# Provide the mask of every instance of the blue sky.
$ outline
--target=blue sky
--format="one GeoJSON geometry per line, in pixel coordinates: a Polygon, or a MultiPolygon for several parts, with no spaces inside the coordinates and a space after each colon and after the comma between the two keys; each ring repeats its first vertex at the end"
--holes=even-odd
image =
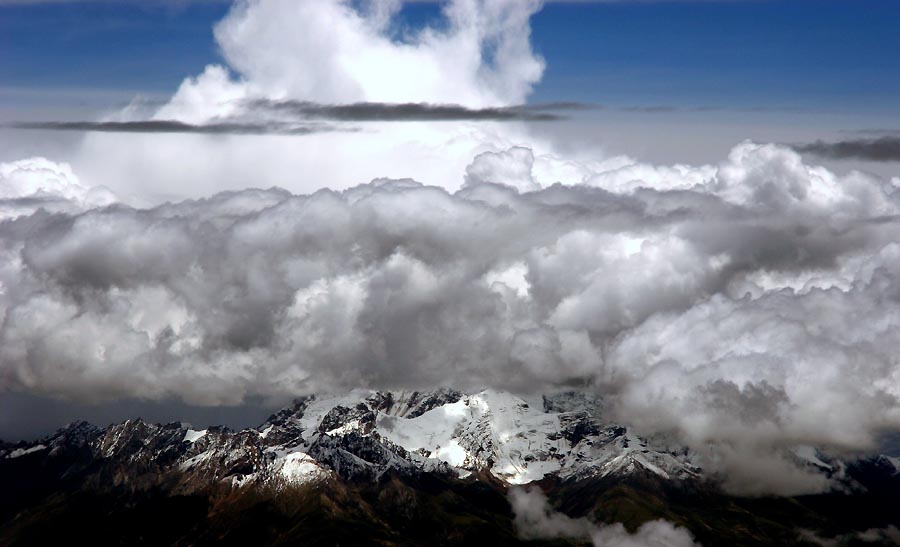
{"type": "MultiPolygon", "coordinates": [[[[900,2],[879,0],[750,0],[690,2],[632,2],[548,5],[533,19],[534,47],[547,59],[547,73],[531,99],[535,101],[574,100],[617,106],[668,106],[735,109],[776,108],[856,112],[900,113],[900,32],[900,2]]],[[[227,3],[198,3],[177,7],[98,2],[10,6],[0,7],[0,87],[50,94],[63,102],[69,90],[73,101],[94,93],[117,91],[167,95],[187,76],[198,73],[206,63],[219,61],[211,29],[228,9],[227,3]]],[[[437,5],[419,4],[405,8],[405,18],[411,26],[437,16],[437,5]]],[[[20,92],[6,101],[28,99],[20,92]]]]}

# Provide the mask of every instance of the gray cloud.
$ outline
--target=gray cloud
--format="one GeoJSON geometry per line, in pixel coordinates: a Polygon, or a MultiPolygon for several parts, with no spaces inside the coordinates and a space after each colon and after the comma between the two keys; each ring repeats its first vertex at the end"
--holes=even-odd
{"type": "Polygon", "coordinates": [[[639,113],[671,113],[685,110],[674,106],[660,105],[650,105],[648,106],[629,106],[623,107],[619,110],[626,112],[639,113]]]}
{"type": "Polygon", "coordinates": [[[634,534],[629,533],[621,523],[603,526],[597,525],[584,518],[575,519],[554,510],[545,495],[536,488],[512,488],[509,492],[509,497],[515,516],[514,522],[518,533],[521,538],[528,540],[559,539],[571,539],[590,540],[595,547],[694,547],[698,545],[689,531],[664,520],[657,520],[646,522],[637,529],[634,534]]]}
{"type": "Polygon", "coordinates": [[[873,136],[893,136],[900,135],[900,129],[876,128],[861,128],[863,129],[847,130],[841,130],[840,133],[873,136]]]}
{"type": "Polygon", "coordinates": [[[853,139],[834,142],[816,141],[812,143],[794,145],[794,149],[802,153],[808,153],[827,158],[836,159],[854,159],[885,162],[890,161],[900,161],[900,136],[887,134],[877,138],[853,139]]]}
{"type": "Polygon", "coordinates": [[[494,121],[550,121],[564,118],[559,112],[599,108],[581,103],[565,102],[478,109],[455,105],[364,103],[330,105],[301,101],[254,100],[243,102],[243,113],[228,120],[197,124],[173,120],[81,121],[12,122],[1,126],[18,129],[65,131],[128,133],[232,134],[239,135],[300,135],[332,131],[351,131],[354,129],[323,123],[331,122],[494,121]],[[297,121],[290,122],[270,120],[271,117],[291,118],[297,121]]]}
{"type": "Polygon", "coordinates": [[[321,104],[304,101],[291,101],[256,100],[247,102],[248,110],[287,114],[303,119],[316,119],[336,121],[355,121],[359,122],[372,121],[548,121],[565,119],[559,112],[597,108],[594,106],[580,103],[564,102],[489,108],[469,108],[461,105],[416,103],[377,103],[371,102],[347,104],[321,104]]]}
{"type": "Polygon", "coordinates": [[[743,143],[719,167],[671,168],[636,165],[597,171],[580,186],[543,185],[534,171],[534,153],[521,147],[477,157],[466,171],[467,185],[456,193],[406,180],[379,180],[344,191],[296,195],[277,189],[240,191],[142,209],[116,204],[95,207],[63,181],[66,171],[39,163],[0,165],[0,189],[19,184],[0,204],[6,218],[0,226],[0,390],[84,402],[176,399],[191,405],[279,404],[301,394],[352,388],[493,387],[524,392],[574,384],[587,385],[606,397],[609,418],[707,450],[704,466],[727,474],[729,487],[749,493],[817,491],[828,487],[828,479],[798,467],[786,451],[800,443],[849,452],[874,449],[884,435],[900,429],[900,373],[894,351],[900,344],[900,254],[897,198],[883,181],[856,173],[843,177],[806,165],[789,148],[743,143]],[[70,206],[43,207],[52,196],[70,206]]]}
{"type": "Polygon", "coordinates": [[[338,130],[334,127],[320,124],[248,123],[232,122],[201,124],[192,124],[171,120],[143,120],[139,121],[119,121],[25,122],[17,122],[4,125],[10,128],[40,130],[126,133],[168,133],[261,135],[265,134],[298,135],[338,130]]]}

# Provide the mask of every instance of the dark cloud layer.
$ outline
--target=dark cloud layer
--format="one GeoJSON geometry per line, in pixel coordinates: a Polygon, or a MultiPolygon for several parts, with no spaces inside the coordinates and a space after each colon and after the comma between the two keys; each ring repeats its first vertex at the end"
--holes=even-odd
{"type": "Polygon", "coordinates": [[[795,145],[794,149],[802,153],[808,153],[827,158],[836,159],[853,159],[884,162],[891,161],[900,161],[900,136],[892,135],[887,135],[877,138],[855,139],[832,142],[818,141],[806,144],[795,145]]]}
{"type": "Polygon", "coordinates": [[[83,121],[61,122],[20,122],[8,124],[8,128],[62,131],[109,132],[120,133],[165,133],[263,135],[264,134],[299,135],[335,130],[334,127],[318,124],[250,123],[231,122],[225,123],[193,124],[170,120],[144,120],[140,121],[113,121],[101,122],[83,121]]]}
{"type": "Polygon", "coordinates": [[[290,101],[255,100],[246,103],[251,111],[277,112],[301,118],[338,121],[471,121],[546,121],[559,120],[565,117],[558,112],[588,109],[592,106],[579,103],[566,102],[477,109],[458,105],[447,104],[403,103],[398,104],[369,102],[363,103],[329,105],[303,101],[290,101]]]}
{"type": "Polygon", "coordinates": [[[234,134],[239,135],[299,135],[347,129],[322,122],[332,122],[495,121],[550,121],[564,119],[560,112],[589,109],[596,107],[579,103],[564,102],[477,109],[456,105],[436,105],[420,103],[389,104],[385,103],[362,103],[331,105],[302,101],[253,100],[245,102],[241,113],[228,120],[198,124],[172,120],[90,121],[63,121],[17,122],[4,125],[9,128],[38,130],[132,133],[234,134]],[[286,117],[294,121],[284,121],[286,117]]]}

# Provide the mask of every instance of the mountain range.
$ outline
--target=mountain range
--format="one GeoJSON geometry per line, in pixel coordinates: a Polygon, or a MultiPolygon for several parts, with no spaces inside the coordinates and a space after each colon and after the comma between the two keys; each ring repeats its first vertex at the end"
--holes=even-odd
{"type": "Polygon", "coordinates": [[[603,399],[591,393],[575,391],[525,397],[492,390],[470,393],[443,388],[432,392],[356,390],[347,394],[302,397],[256,428],[235,431],[223,426],[197,430],[184,423],[154,424],[135,419],[103,428],[77,421],[49,436],[32,442],[0,443],[0,545],[82,544],[97,545],[430,545],[479,544],[591,545],[590,535],[524,532],[509,493],[528,487],[546,496],[549,512],[597,527],[620,522],[631,533],[646,523],[661,519],[686,530],[701,545],[892,545],[900,543],[900,459],[882,455],[842,459],[803,445],[788,451],[797,464],[827,475],[837,487],[826,493],[801,496],[736,496],[723,488],[718,473],[706,470],[704,455],[662,436],[647,436],[605,418],[603,399]]]}

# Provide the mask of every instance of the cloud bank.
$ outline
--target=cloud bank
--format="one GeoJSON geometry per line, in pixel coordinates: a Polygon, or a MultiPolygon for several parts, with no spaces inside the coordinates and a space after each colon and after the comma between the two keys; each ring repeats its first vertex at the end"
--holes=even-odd
{"type": "Polygon", "coordinates": [[[304,135],[328,131],[355,131],[353,127],[326,125],[321,121],[349,122],[379,122],[508,121],[555,121],[563,119],[559,111],[588,109],[594,107],[577,103],[556,103],[475,109],[457,105],[437,105],[421,103],[390,104],[384,103],[358,103],[338,105],[320,104],[303,101],[272,101],[260,99],[246,102],[246,111],[235,117],[224,120],[199,124],[170,120],[133,119],[124,121],[63,121],[17,122],[0,125],[4,127],[39,130],[126,133],[269,135],[304,135]]]}
{"type": "MultiPolygon", "coordinates": [[[[790,149],[744,142],[720,166],[662,167],[631,164],[595,172],[579,185],[542,185],[531,151],[521,147],[473,159],[463,188],[455,193],[409,180],[379,180],[347,190],[295,195],[281,189],[247,190],[141,209],[118,205],[88,207],[62,184],[55,199],[72,202],[72,208],[41,209],[33,205],[34,192],[53,193],[52,184],[33,184],[2,199],[4,210],[21,212],[0,224],[0,388],[83,401],[174,398],[200,405],[235,404],[255,396],[279,403],[301,394],[359,387],[495,387],[525,392],[575,384],[595,388],[609,400],[610,417],[646,431],[670,434],[696,448],[714,444],[706,466],[723,471],[734,490],[801,492],[827,488],[825,477],[798,468],[787,449],[801,443],[849,451],[873,449],[880,434],[900,427],[900,367],[894,349],[900,345],[900,256],[897,197],[894,186],[859,173],[842,177],[805,163],[790,149]]],[[[50,181],[67,170],[43,164],[50,181]]]]}
{"type": "Polygon", "coordinates": [[[19,122],[8,125],[17,129],[122,133],[192,134],[257,135],[303,135],[320,132],[338,130],[336,128],[320,124],[257,123],[225,122],[202,124],[190,124],[177,121],[151,120],[141,120],[137,121],[102,121],[98,122],[88,121],[60,122],[19,122]]]}

